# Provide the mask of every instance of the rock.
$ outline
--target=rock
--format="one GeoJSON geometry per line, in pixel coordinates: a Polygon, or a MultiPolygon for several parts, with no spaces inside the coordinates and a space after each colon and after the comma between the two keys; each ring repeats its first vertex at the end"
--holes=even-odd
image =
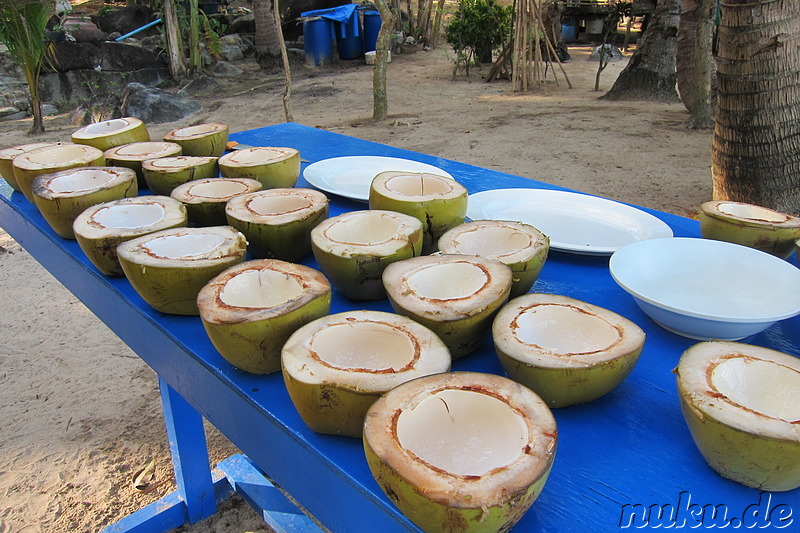
{"type": "Polygon", "coordinates": [[[230,63],[226,61],[218,61],[211,69],[212,75],[216,77],[234,77],[243,74],[243,70],[230,63]]]}
{"type": "Polygon", "coordinates": [[[53,43],[54,56],[53,65],[57,71],[64,72],[83,69],[93,69],[101,65],[102,61],[102,57],[101,50],[95,45],[91,43],[63,41],[58,43],[53,43]]]}
{"type": "Polygon", "coordinates": [[[5,117],[19,112],[18,108],[14,106],[7,106],[9,107],[4,107],[0,108],[0,117],[5,117]]]}
{"type": "Polygon", "coordinates": [[[131,71],[165,66],[167,62],[165,57],[160,57],[156,51],[144,47],[127,44],[123,42],[102,42],[99,46],[102,56],[101,69],[107,71],[131,71]]]}
{"type": "Polygon", "coordinates": [[[224,42],[220,44],[220,53],[222,58],[227,62],[232,62],[242,60],[244,57],[242,50],[238,45],[234,44],[228,44],[224,42]]]}
{"type": "MultiPolygon", "coordinates": [[[[142,27],[154,20],[154,12],[150,7],[143,5],[135,4],[111,11],[104,15],[95,17],[94,21],[101,30],[108,34],[118,32],[123,35],[142,27]]],[[[144,31],[136,36],[154,35],[159,32],[158,25],[144,31]]]]}
{"type": "Polygon", "coordinates": [[[183,96],[160,89],[146,86],[138,83],[131,83],[126,87],[122,100],[122,112],[124,116],[136,117],[147,123],[161,123],[177,121],[203,108],[200,104],[183,96]]]}
{"type": "Polygon", "coordinates": [[[201,75],[184,85],[178,92],[179,95],[187,97],[208,96],[220,93],[221,88],[220,84],[212,77],[207,75],[201,75]]]}
{"type": "Polygon", "coordinates": [[[0,117],[0,121],[4,121],[19,120],[23,119],[28,118],[29,114],[25,111],[18,111],[15,113],[11,114],[0,117]]]}
{"type": "Polygon", "coordinates": [[[42,115],[45,116],[52,116],[60,114],[59,110],[54,106],[50,104],[42,104],[42,115]]]}
{"type": "Polygon", "coordinates": [[[232,34],[239,34],[243,33],[250,34],[255,34],[255,16],[252,14],[245,14],[234,18],[230,23],[227,29],[228,32],[232,34]]]}
{"type": "Polygon", "coordinates": [[[611,56],[607,58],[609,62],[610,61],[618,61],[624,58],[622,53],[619,48],[611,44],[606,44],[595,47],[592,51],[588,59],[590,61],[600,61],[600,51],[602,46],[606,47],[605,48],[605,53],[611,56]]]}
{"type": "Polygon", "coordinates": [[[90,20],[83,17],[69,16],[62,24],[63,29],[67,32],[78,42],[97,42],[106,38],[106,33],[101,30],[90,20]]]}
{"type": "Polygon", "coordinates": [[[13,103],[13,105],[17,110],[22,111],[28,111],[30,104],[28,99],[27,98],[24,98],[20,99],[16,99],[13,103]]]}
{"type": "Polygon", "coordinates": [[[107,93],[121,94],[129,83],[136,82],[149,86],[159,85],[171,79],[168,67],[160,67],[129,71],[76,70],[63,73],[42,73],[40,80],[40,93],[43,101],[68,103],[77,105],[88,101],[93,95],[107,93]]]}

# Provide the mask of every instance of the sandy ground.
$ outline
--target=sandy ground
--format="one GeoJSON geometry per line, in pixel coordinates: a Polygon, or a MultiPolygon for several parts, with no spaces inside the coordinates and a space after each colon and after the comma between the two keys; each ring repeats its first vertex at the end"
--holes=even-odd
{"type": "MultiPolygon", "coordinates": [[[[689,216],[711,195],[710,160],[711,133],[686,130],[687,113],[681,105],[599,102],[593,88],[597,63],[587,61],[588,47],[571,47],[572,59],[564,65],[574,88],[569,89],[560,73],[557,86],[550,75],[544,91],[524,95],[511,93],[508,81],[482,82],[487,69],[452,79],[453,53],[442,47],[434,51],[395,56],[389,70],[389,121],[372,124],[372,69],[359,62],[342,62],[331,67],[295,73],[292,106],[295,122],[548,182],[626,202],[689,216]]],[[[175,489],[155,376],[149,368],[6,234],[0,231],[0,292],[3,302],[0,351],[0,533],[59,531],[96,531],[175,489]],[[155,465],[154,489],[144,493],[134,489],[134,475],[152,460],[155,465]]],[[[227,123],[233,132],[284,122],[281,98],[282,76],[266,77],[251,62],[240,62],[246,74],[234,80],[223,80],[226,97],[201,100],[206,109],[178,123],[150,125],[153,139],[174,128],[205,120],[227,123]]],[[[258,516],[240,499],[233,498],[212,518],[180,530],[188,532],[230,532],[266,530],[258,516]]],[[[47,120],[48,132],[32,138],[25,135],[30,121],[0,124],[0,147],[41,140],[67,140],[75,127],[63,116],[47,120]]],[[[237,450],[209,425],[209,449],[213,465],[237,450]]],[[[602,89],[609,89],[625,62],[610,63],[602,75],[602,89]]]]}

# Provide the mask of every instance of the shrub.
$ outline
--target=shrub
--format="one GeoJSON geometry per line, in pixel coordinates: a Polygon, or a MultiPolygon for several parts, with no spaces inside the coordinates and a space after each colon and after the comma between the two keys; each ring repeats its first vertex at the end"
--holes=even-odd
{"type": "Polygon", "coordinates": [[[512,6],[501,6],[496,0],[460,0],[458,9],[449,23],[445,27],[446,39],[458,56],[464,58],[468,67],[473,58],[483,62],[491,62],[493,51],[499,48],[508,41],[510,35],[512,22],[512,6]]]}

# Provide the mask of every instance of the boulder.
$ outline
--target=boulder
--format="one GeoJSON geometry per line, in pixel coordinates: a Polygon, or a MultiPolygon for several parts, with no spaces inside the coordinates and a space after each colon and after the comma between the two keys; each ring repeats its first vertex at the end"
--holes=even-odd
{"type": "Polygon", "coordinates": [[[40,90],[43,101],[62,102],[76,105],[86,102],[95,94],[110,93],[121,94],[129,83],[136,82],[150,86],[159,85],[171,79],[168,67],[142,69],[128,72],[120,71],[103,71],[99,69],[75,70],[67,72],[43,73],[40,79],[40,90]]]}
{"type": "MultiPolygon", "coordinates": [[[[143,5],[135,4],[111,11],[104,15],[98,15],[93,20],[101,30],[108,34],[114,32],[118,32],[123,35],[142,27],[154,20],[154,12],[150,7],[143,5]]],[[[137,35],[139,37],[146,35],[156,35],[159,31],[158,27],[152,27],[137,35]]]]}
{"type": "Polygon", "coordinates": [[[186,97],[160,89],[152,87],[147,87],[139,83],[131,83],[126,87],[122,100],[122,115],[138,118],[147,123],[161,123],[177,121],[202,109],[200,104],[186,97]]]}
{"type": "Polygon", "coordinates": [[[102,70],[111,71],[133,71],[148,68],[162,67],[167,65],[167,61],[165,57],[161,56],[154,50],[121,42],[107,42],[100,43],[99,48],[101,52],[102,61],[101,66],[102,70]]]}
{"type": "Polygon", "coordinates": [[[120,98],[113,94],[107,93],[103,93],[91,97],[88,102],[77,107],[73,112],[71,116],[72,123],[77,126],[84,126],[89,124],[118,118],[122,118],[121,107],[122,102],[120,98]]]}
{"type": "Polygon", "coordinates": [[[244,71],[240,68],[226,61],[218,61],[211,69],[211,74],[216,77],[233,77],[241,75],[244,71]]]}
{"type": "Polygon", "coordinates": [[[54,52],[52,65],[56,71],[65,72],[74,70],[91,69],[98,67],[102,64],[102,55],[100,50],[95,44],[84,42],[61,41],[52,43],[52,49],[54,52]]]}
{"type": "Polygon", "coordinates": [[[209,96],[220,93],[221,89],[220,85],[213,77],[206,75],[201,75],[192,80],[179,89],[178,94],[189,98],[201,96],[209,96]]]}

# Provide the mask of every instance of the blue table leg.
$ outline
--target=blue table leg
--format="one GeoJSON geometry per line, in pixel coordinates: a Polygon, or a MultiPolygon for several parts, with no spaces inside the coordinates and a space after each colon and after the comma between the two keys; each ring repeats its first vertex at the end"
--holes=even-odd
{"type": "Polygon", "coordinates": [[[160,391],[174,469],[178,494],[186,504],[189,524],[213,515],[216,511],[216,503],[213,484],[210,471],[208,454],[202,416],[159,376],[160,391]]]}

